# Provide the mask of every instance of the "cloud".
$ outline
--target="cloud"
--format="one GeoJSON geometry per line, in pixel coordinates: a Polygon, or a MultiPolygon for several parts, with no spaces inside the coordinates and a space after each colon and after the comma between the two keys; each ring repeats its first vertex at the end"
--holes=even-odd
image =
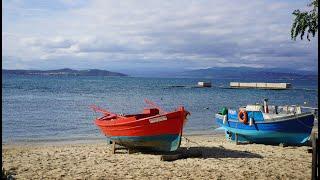
{"type": "Polygon", "coordinates": [[[156,65],[167,66],[174,66],[187,69],[200,67],[227,66],[278,67],[289,65],[293,68],[299,68],[303,65],[308,66],[303,68],[315,69],[317,62],[317,37],[310,42],[304,41],[291,41],[290,36],[293,9],[304,8],[309,1],[251,1],[247,0],[233,1],[172,1],[168,2],[156,1],[112,1],[96,0],[87,2],[79,1],[62,0],[57,2],[47,1],[40,3],[30,3],[23,1],[3,1],[4,7],[3,20],[4,26],[2,35],[4,43],[8,45],[3,48],[4,55],[24,60],[26,66],[32,62],[36,66],[40,64],[50,66],[52,61],[58,61],[61,66],[67,66],[71,64],[77,68],[85,68],[89,66],[99,68],[99,64],[109,64],[108,69],[123,66],[132,66],[134,62],[148,66],[156,65]]]}

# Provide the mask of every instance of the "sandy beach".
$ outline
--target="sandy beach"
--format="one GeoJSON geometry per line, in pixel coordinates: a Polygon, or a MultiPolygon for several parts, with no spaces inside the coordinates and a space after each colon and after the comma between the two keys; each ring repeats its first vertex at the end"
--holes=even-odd
{"type": "Polygon", "coordinates": [[[52,145],[44,144],[22,145],[2,145],[2,151],[3,167],[18,179],[311,179],[311,164],[312,154],[306,151],[311,147],[305,146],[297,147],[289,146],[285,147],[268,145],[254,144],[248,144],[238,145],[225,139],[223,134],[214,134],[212,135],[192,135],[182,139],[181,150],[188,151],[202,151],[202,157],[192,157],[169,162],[160,160],[161,154],[152,154],[138,152],[130,154],[125,150],[118,150],[116,154],[112,154],[110,145],[103,141],[85,142],[87,143],[56,144],[52,145]]]}

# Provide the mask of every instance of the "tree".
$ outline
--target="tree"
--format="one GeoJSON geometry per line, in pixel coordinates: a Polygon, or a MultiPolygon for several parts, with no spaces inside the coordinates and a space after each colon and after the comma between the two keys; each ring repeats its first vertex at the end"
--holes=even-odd
{"type": "Polygon", "coordinates": [[[296,37],[300,34],[300,37],[302,41],[305,34],[306,29],[307,31],[307,37],[308,41],[310,41],[309,36],[309,34],[312,34],[313,38],[314,37],[318,29],[318,0],[313,0],[308,6],[313,8],[311,11],[307,12],[308,11],[300,12],[300,10],[294,10],[294,12],[292,13],[295,17],[294,21],[292,25],[291,32],[291,38],[296,41],[296,37]]]}

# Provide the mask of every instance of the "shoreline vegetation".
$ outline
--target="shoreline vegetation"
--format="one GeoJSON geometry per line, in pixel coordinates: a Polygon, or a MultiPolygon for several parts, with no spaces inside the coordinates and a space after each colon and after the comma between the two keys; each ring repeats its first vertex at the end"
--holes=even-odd
{"type": "Polygon", "coordinates": [[[246,179],[250,178],[257,179],[310,179],[311,175],[311,166],[312,154],[308,152],[309,146],[287,146],[252,144],[245,144],[237,145],[233,142],[226,140],[223,133],[217,131],[217,133],[198,135],[200,134],[187,135],[182,139],[180,151],[197,152],[201,152],[201,156],[192,157],[188,157],[169,162],[165,161],[161,161],[161,153],[153,153],[135,152],[129,155],[125,149],[117,150],[116,154],[112,154],[110,145],[105,141],[91,141],[79,143],[47,144],[30,144],[2,145],[2,151],[3,167],[7,173],[18,179],[43,179],[47,178],[68,179],[162,179],[164,178],[181,179],[246,179]]]}

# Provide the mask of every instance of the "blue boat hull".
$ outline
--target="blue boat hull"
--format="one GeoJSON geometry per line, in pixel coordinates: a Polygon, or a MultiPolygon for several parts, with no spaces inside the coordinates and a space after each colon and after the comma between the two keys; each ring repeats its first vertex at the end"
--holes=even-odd
{"type": "Polygon", "coordinates": [[[251,126],[248,124],[244,124],[236,120],[230,120],[223,124],[223,120],[219,118],[216,118],[216,123],[220,126],[225,129],[227,138],[230,138],[231,140],[235,140],[235,134],[238,134],[238,141],[246,141],[258,143],[269,144],[278,144],[282,143],[286,144],[297,145],[305,143],[309,139],[312,129],[314,121],[314,116],[311,114],[304,114],[306,115],[296,116],[298,117],[285,120],[281,120],[270,122],[256,122],[251,126]]]}
{"type": "Polygon", "coordinates": [[[181,135],[158,135],[154,136],[117,136],[107,137],[112,141],[113,141],[118,144],[130,148],[140,149],[144,150],[159,151],[169,152],[170,151],[175,151],[180,146],[181,140],[181,135]]]}

